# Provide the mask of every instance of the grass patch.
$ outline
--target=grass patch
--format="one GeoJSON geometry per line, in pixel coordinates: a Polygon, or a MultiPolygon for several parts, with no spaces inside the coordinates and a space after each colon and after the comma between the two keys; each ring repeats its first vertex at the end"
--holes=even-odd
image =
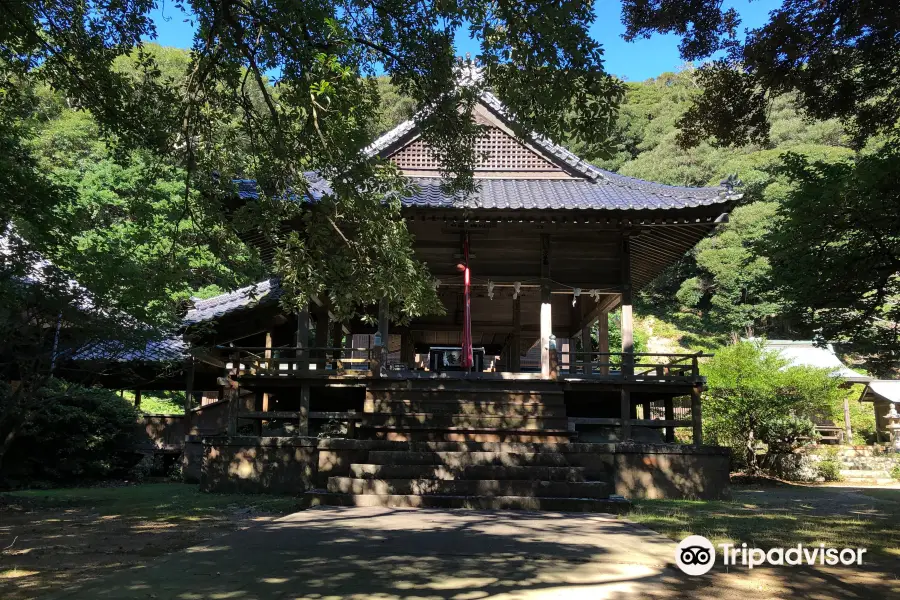
{"type": "Polygon", "coordinates": [[[281,496],[221,494],[201,493],[196,485],[176,483],[147,483],[145,484],[110,487],[80,488],[66,488],[46,490],[26,490],[0,494],[0,499],[12,504],[17,500],[35,508],[88,508],[102,516],[114,515],[158,521],[171,521],[213,518],[240,510],[256,513],[285,514],[301,509],[300,498],[281,496]]]}
{"type": "Polygon", "coordinates": [[[866,547],[875,560],[895,560],[900,550],[900,532],[896,525],[900,520],[900,490],[874,490],[860,494],[831,489],[800,486],[758,487],[736,491],[734,501],[646,500],[634,501],[634,509],[627,518],[676,540],[692,534],[704,535],[716,544],[727,542],[765,548],[824,544],[835,547],[866,547]],[[897,503],[874,502],[865,496],[891,500],[897,503]]]}

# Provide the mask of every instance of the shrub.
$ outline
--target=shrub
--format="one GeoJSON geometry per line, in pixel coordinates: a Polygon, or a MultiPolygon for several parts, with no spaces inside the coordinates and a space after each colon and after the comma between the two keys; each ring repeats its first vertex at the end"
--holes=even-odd
{"type": "Polygon", "coordinates": [[[123,475],[141,458],[128,449],[134,438],[137,411],[126,401],[110,390],[86,387],[54,378],[38,392],[37,405],[20,428],[3,457],[0,473],[5,479],[23,481],[42,479],[58,482],[70,482],[77,479],[92,479],[123,475]]]}
{"type": "Polygon", "coordinates": [[[802,446],[817,440],[818,436],[813,421],[806,417],[788,416],[776,417],[762,424],[759,428],[760,439],[765,441],[769,448],[769,452],[780,453],[790,452],[802,446]]]}
{"type": "Polygon", "coordinates": [[[825,481],[842,481],[842,476],[840,472],[842,467],[841,463],[837,456],[837,453],[833,448],[827,452],[817,464],[816,469],[818,476],[825,481]]]}
{"type": "Polygon", "coordinates": [[[891,478],[895,479],[896,480],[900,480],[900,462],[895,462],[894,466],[891,468],[890,473],[891,478]]]}

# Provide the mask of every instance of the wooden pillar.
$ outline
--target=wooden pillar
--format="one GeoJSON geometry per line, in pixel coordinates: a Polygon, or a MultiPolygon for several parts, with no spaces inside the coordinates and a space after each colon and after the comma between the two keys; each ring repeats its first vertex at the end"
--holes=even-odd
{"type": "Polygon", "coordinates": [[[693,437],[692,441],[694,445],[700,445],[703,443],[702,434],[702,418],[701,395],[701,390],[700,386],[696,385],[692,387],[691,396],[691,412],[693,432],[693,437]]]}
{"type": "Polygon", "coordinates": [[[303,372],[308,371],[309,363],[309,312],[308,307],[304,306],[304,308],[297,313],[297,327],[295,335],[295,341],[297,360],[297,370],[303,372]]]}
{"type": "Polygon", "coordinates": [[[621,391],[620,404],[621,426],[621,437],[622,441],[631,439],[631,397],[630,390],[622,389],[621,391]]]}
{"type": "MultiPolygon", "coordinates": [[[[609,317],[608,312],[603,311],[598,318],[598,346],[597,351],[600,355],[600,363],[609,363],[611,357],[603,354],[608,354],[610,350],[609,345],[609,317]]],[[[599,369],[602,375],[609,375],[609,366],[604,366],[599,369]]]]}
{"type": "Polygon", "coordinates": [[[339,362],[343,357],[344,340],[343,325],[341,322],[336,320],[332,323],[331,336],[331,344],[334,349],[332,352],[333,370],[337,370],[341,367],[339,362]]]}
{"type": "Polygon", "coordinates": [[[412,370],[414,367],[414,346],[411,332],[406,331],[401,334],[401,339],[400,360],[406,368],[412,370]]]}
{"type": "Polygon", "coordinates": [[[134,392],[135,398],[134,402],[134,406],[136,409],[140,409],[142,397],[142,390],[138,389],[137,388],[134,392]]]}
{"type": "Polygon", "coordinates": [[[518,297],[513,300],[513,328],[510,346],[510,371],[515,372],[519,372],[521,368],[521,298],[518,297]]]}
{"type": "Polygon", "coordinates": [[[622,241],[621,272],[622,283],[621,304],[621,316],[622,362],[622,372],[625,377],[632,376],[634,372],[634,351],[633,330],[631,264],[631,250],[629,238],[626,234],[622,241]]]}
{"type": "Polygon", "coordinates": [[[848,397],[846,395],[843,400],[843,407],[845,430],[845,443],[852,444],[852,431],[850,414],[849,401],[848,397]]]}
{"type": "Polygon", "coordinates": [[[320,349],[316,351],[316,370],[322,370],[325,368],[326,358],[326,351],[321,349],[328,347],[329,321],[328,305],[324,304],[316,307],[315,316],[315,347],[320,349]]]}
{"type": "MultiPolygon", "coordinates": [[[[674,421],[674,403],[671,397],[664,400],[665,419],[668,421],[674,421]]],[[[665,429],[665,442],[670,444],[675,442],[675,428],[671,426],[667,426],[665,429]]]]}
{"type": "Polygon", "coordinates": [[[309,418],[310,396],[310,387],[308,383],[302,383],[301,387],[299,417],[299,436],[309,436],[309,418]]]}
{"type": "MultiPolygon", "coordinates": [[[[264,410],[263,406],[266,401],[266,394],[258,390],[254,395],[254,411],[260,411],[264,410]]],[[[262,429],[263,421],[260,419],[253,419],[253,425],[254,435],[258,436],[262,436],[262,429]]]]}
{"type": "MultiPolygon", "coordinates": [[[[582,353],[589,353],[593,351],[593,342],[591,332],[592,326],[592,322],[589,322],[583,325],[580,336],[582,345],[582,353]]],[[[575,362],[583,364],[582,373],[588,376],[592,371],[591,365],[593,357],[589,354],[582,354],[579,361],[575,362]]]]}
{"type": "Polygon", "coordinates": [[[192,402],[194,391],[194,384],[195,364],[192,356],[187,362],[185,372],[185,387],[184,410],[184,430],[186,436],[192,434],[192,402]]]}
{"type": "MultiPolygon", "coordinates": [[[[277,366],[273,362],[273,334],[271,330],[266,332],[264,358],[265,358],[266,370],[272,372],[277,372],[277,366]]],[[[261,410],[266,412],[270,410],[270,397],[268,393],[262,393],[261,406],[255,410],[261,410]]]]}
{"type": "Polygon", "coordinates": [[[645,420],[650,420],[652,417],[651,404],[651,400],[643,400],[642,403],[642,418],[645,420]]]}
{"type": "Polygon", "coordinates": [[[541,373],[542,380],[551,378],[550,349],[550,337],[552,333],[552,312],[550,278],[550,234],[541,234],[541,292],[540,325],[541,373]]]}
{"type": "Polygon", "coordinates": [[[389,345],[389,302],[387,298],[383,298],[379,303],[378,316],[378,335],[376,341],[375,356],[377,367],[376,371],[380,372],[387,364],[389,345]]]}

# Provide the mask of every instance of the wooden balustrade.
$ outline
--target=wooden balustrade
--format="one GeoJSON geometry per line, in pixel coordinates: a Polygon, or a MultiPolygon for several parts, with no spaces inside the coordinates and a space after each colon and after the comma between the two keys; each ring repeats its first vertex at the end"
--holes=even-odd
{"type": "Polygon", "coordinates": [[[219,346],[215,348],[228,355],[237,376],[286,376],[319,372],[338,374],[349,371],[369,371],[372,367],[376,352],[375,348],[329,347],[263,346],[219,346]]]}
{"type": "Polygon", "coordinates": [[[699,358],[712,356],[701,353],[687,354],[665,353],[617,353],[571,350],[560,355],[568,358],[567,373],[591,378],[596,377],[624,379],[640,381],[652,380],[669,381],[675,380],[694,381],[700,377],[699,366],[699,358]],[[631,374],[624,374],[621,365],[628,363],[631,374]]]}

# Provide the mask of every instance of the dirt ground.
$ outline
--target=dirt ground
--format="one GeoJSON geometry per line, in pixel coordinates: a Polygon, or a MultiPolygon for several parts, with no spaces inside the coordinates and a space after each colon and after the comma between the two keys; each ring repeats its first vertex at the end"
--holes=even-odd
{"type": "MultiPolygon", "coordinates": [[[[362,536],[356,527],[300,513],[293,525],[275,518],[299,510],[299,501],[289,498],[200,494],[195,487],[181,484],[145,484],[121,487],[56,490],[0,496],[0,599],[20,600],[74,592],[74,597],[87,597],[118,582],[121,597],[134,597],[127,583],[145,579],[154,583],[136,597],[168,598],[166,584],[187,578],[184,564],[204,569],[207,561],[195,563],[197,547],[218,551],[225,562],[248,556],[246,539],[273,540],[272,535],[284,535],[281,552],[297,541],[293,536],[319,531],[322,539],[311,547],[342,543],[329,551],[345,554],[354,543],[368,544],[407,535],[417,538],[409,545],[416,549],[426,542],[439,550],[434,556],[406,558],[438,564],[433,573],[421,573],[429,588],[464,561],[472,572],[481,572],[500,556],[461,555],[455,541],[444,541],[444,529],[411,528],[407,522],[362,536]],[[241,530],[239,537],[224,535],[241,530]],[[411,529],[402,534],[395,527],[411,529]]],[[[772,547],[790,543],[870,546],[872,559],[862,569],[796,568],[727,569],[719,566],[701,578],[687,578],[671,566],[654,565],[645,575],[626,577],[639,597],[722,599],[736,600],[782,598],[900,598],[900,537],[900,489],[855,489],[803,486],[751,486],[737,488],[732,502],[648,501],[637,504],[629,520],[676,540],[693,533],[772,547]]],[[[377,549],[346,564],[325,554],[306,576],[324,579],[318,591],[311,588],[278,558],[257,556],[252,559],[275,574],[262,580],[267,585],[286,579],[280,597],[308,597],[311,592],[338,591],[346,581],[361,581],[366,590],[374,580],[382,581],[384,597],[410,597],[396,589],[389,558],[377,549]],[[323,564],[346,566],[329,584],[323,564]]],[[[534,570],[537,563],[559,559],[551,543],[536,547],[529,536],[556,531],[551,537],[562,542],[572,537],[572,517],[531,515],[544,520],[510,548],[501,540],[507,554],[523,545],[522,555],[509,555],[496,567],[498,583],[518,561],[534,570]]],[[[251,594],[254,577],[223,571],[217,559],[216,573],[203,575],[208,588],[191,598],[242,598],[269,597],[268,593],[251,594]]],[[[592,583],[600,571],[574,587],[531,590],[526,596],[570,597],[577,588],[586,599],[633,597],[592,583]]],[[[522,516],[487,514],[489,527],[522,527],[522,516]]],[[[562,565],[543,574],[552,579],[568,572],[571,566],[562,565]]],[[[460,532],[477,550],[482,542],[466,532],[469,524],[460,532]]],[[[624,539],[615,535],[605,552],[612,553],[624,539]]],[[[524,579],[503,593],[529,590],[524,579]]],[[[318,554],[298,551],[305,561],[314,561],[318,554]]],[[[598,565],[618,564],[608,555],[599,559],[598,565]]],[[[459,596],[431,591],[430,596],[451,599],[459,596]]],[[[399,576],[419,572],[411,565],[399,576]]],[[[575,548],[575,565],[583,551],[575,548]]]]}
{"type": "Polygon", "coordinates": [[[64,495],[65,490],[54,490],[46,495],[0,495],[0,599],[19,600],[42,597],[51,592],[61,591],[74,584],[81,584],[126,568],[145,564],[157,558],[257,523],[267,522],[296,508],[294,501],[254,506],[252,499],[223,496],[195,499],[195,488],[176,484],[146,484],[122,489],[84,490],[85,494],[64,495]]]}

